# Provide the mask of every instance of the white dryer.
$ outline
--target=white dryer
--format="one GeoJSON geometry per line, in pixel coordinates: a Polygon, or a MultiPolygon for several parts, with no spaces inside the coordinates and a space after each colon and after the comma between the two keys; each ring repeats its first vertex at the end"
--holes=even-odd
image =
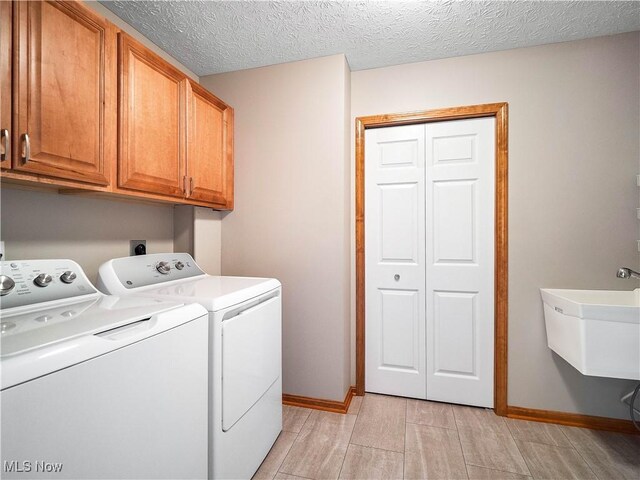
{"type": "Polygon", "coordinates": [[[207,361],[208,351],[206,338],[208,327],[206,310],[198,305],[187,305],[156,299],[106,296],[96,290],[76,263],[70,260],[0,261],[0,358],[1,478],[146,479],[204,478],[207,474],[207,361]]]}
{"type": "Polygon", "coordinates": [[[121,295],[129,294],[188,303],[198,303],[209,311],[209,402],[209,477],[213,479],[247,479],[252,477],[271,448],[282,428],[281,343],[281,285],[276,279],[239,277],[211,276],[201,270],[190,255],[185,253],[166,253],[114,259],[102,265],[99,270],[98,288],[107,293],[121,295]]]}

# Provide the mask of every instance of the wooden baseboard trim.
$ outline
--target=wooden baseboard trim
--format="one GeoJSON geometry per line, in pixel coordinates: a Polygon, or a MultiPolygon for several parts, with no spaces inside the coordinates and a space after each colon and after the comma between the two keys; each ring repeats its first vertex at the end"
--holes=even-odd
{"type": "Polygon", "coordinates": [[[282,402],[284,405],[295,406],[314,409],[343,414],[347,413],[352,399],[356,392],[355,386],[351,386],[347,392],[343,402],[331,400],[320,399],[309,397],[295,395],[285,394],[282,395],[282,402]]]}
{"type": "Polygon", "coordinates": [[[507,417],[510,418],[565,425],[630,434],[640,434],[631,421],[619,419],[571,413],[508,406],[507,409],[507,417]]]}

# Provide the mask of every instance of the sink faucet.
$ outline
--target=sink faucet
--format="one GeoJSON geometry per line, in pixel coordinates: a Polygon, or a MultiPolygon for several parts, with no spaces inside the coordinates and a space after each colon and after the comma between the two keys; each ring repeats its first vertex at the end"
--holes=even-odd
{"type": "Polygon", "coordinates": [[[625,267],[618,269],[616,276],[619,278],[623,278],[625,279],[634,277],[638,279],[640,279],[640,273],[625,267]]]}

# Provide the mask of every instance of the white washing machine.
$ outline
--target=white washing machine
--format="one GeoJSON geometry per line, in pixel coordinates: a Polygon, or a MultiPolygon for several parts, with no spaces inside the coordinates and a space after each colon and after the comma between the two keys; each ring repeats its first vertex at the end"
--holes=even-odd
{"type": "Polygon", "coordinates": [[[209,413],[209,477],[213,479],[247,479],[252,477],[271,448],[282,428],[281,343],[281,286],[277,279],[211,276],[201,270],[190,255],[185,253],[166,253],[114,259],[102,265],[99,270],[98,288],[107,293],[121,295],[129,294],[160,299],[168,299],[184,303],[198,303],[209,311],[209,392],[210,396],[209,413]]]}
{"type": "Polygon", "coordinates": [[[187,305],[156,299],[106,296],[96,290],[78,265],[70,260],[0,261],[0,366],[1,478],[117,479],[205,478],[207,474],[208,346],[206,339],[208,328],[207,311],[199,305],[187,305]]]}

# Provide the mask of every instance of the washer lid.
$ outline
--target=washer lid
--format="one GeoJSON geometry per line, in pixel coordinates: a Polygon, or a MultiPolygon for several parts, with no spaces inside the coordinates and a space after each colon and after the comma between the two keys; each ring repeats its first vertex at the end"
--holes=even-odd
{"type": "Polygon", "coordinates": [[[133,297],[99,296],[87,301],[68,303],[48,308],[32,310],[28,313],[4,314],[0,317],[0,358],[4,358],[47,346],[118,327],[147,318],[159,313],[178,307],[180,303],[161,300],[133,297]]]}
{"type": "Polygon", "coordinates": [[[142,287],[138,289],[132,289],[130,293],[154,297],[163,297],[183,303],[198,303],[205,307],[210,313],[222,310],[263,294],[281,286],[277,279],[246,277],[214,276],[207,275],[191,280],[178,280],[159,287],[142,287]]]}

